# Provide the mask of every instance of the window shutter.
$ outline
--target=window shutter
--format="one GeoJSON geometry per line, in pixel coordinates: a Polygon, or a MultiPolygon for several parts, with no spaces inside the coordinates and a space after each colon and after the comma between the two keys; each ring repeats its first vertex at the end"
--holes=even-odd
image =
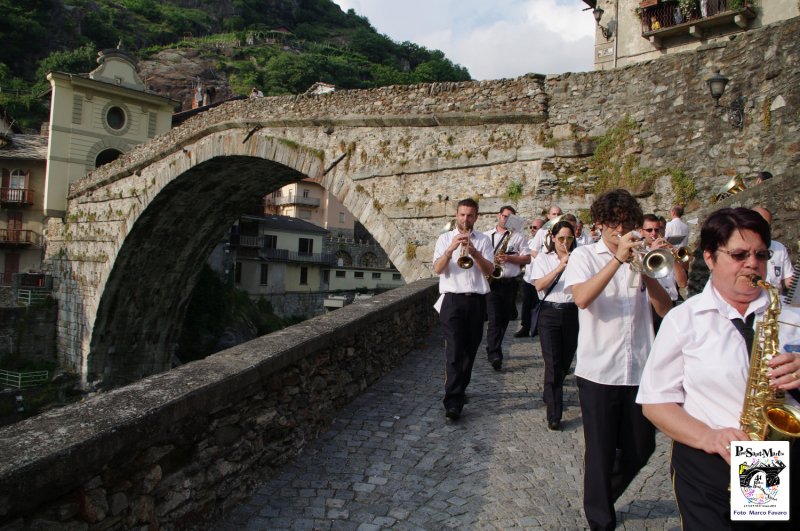
{"type": "Polygon", "coordinates": [[[8,169],[6,168],[2,168],[2,188],[9,188],[10,184],[10,173],[8,169]]]}

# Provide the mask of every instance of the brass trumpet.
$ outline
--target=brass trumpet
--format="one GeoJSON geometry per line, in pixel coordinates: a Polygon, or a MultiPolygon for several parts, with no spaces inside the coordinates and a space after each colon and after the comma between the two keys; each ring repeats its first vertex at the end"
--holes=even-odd
{"type": "Polygon", "coordinates": [[[631,266],[634,270],[654,279],[658,279],[666,277],[674,268],[675,261],[685,264],[691,259],[692,253],[688,247],[670,248],[660,248],[647,251],[643,240],[632,250],[631,266]]]}
{"type": "MultiPolygon", "coordinates": [[[[461,254],[457,260],[457,264],[460,268],[465,269],[471,269],[474,265],[474,261],[472,257],[468,255],[468,250],[469,240],[461,246],[461,254]]],[[[467,231],[468,240],[471,235],[471,229],[467,231]]]]}

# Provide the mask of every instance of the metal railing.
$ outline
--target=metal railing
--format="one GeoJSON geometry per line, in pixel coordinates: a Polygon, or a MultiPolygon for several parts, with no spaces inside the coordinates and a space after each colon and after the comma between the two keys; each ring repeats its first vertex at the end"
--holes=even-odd
{"type": "Polygon", "coordinates": [[[7,203],[28,204],[32,204],[33,202],[34,191],[30,189],[8,188],[0,188],[0,202],[7,203]]]}
{"type": "Polygon", "coordinates": [[[320,206],[320,199],[318,198],[297,196],[277,197],[267,196],[266,201],[267,205],[274,205],[279,206],[296,204],[299,205],[312,206],[316,207],[320,206]]]}
{"type": "Polygon", "coordinates": [[[334,264],[336,260],[335,255],[327,253],[303,253],[290,251],[283,249],[261,249],[260,253],[261,257],[268,259],[289,261],[294,262],[304,262],[326,264],[334,264]]]}
{"type": "Polygon", "coordinates": [[[47,382],[49,374],[48,371],[17,372],[4,370],[0,369],[0,386],[7,388],[12,388],[19,389],[33,387],[47,382]]]}
{"type": "Polygon", "coordinates": [[[41,246],[42,239],[41,235],[31,230],[13,229],[0,229],[0,244],[26,245],[41,246]]]}
{"type": "Polygon", "coordinates": [[[26,306],[42,304],[47,300],[51,293],[51,289],[17,289],[17,303],[26,306]]]}
{"type": "Polygon", "coordinates": [[[705,10],[701,9],[699,0],[694,1],[688,14],[679,10],[679,4],[677,0],[671,1],[660,1],[654,5],[641,8],[642,34],[649,34],[664,29],[691,22],[693,23],[725,13],[751,10],[753,6],[753,0],[708,0],[705,10]]]}

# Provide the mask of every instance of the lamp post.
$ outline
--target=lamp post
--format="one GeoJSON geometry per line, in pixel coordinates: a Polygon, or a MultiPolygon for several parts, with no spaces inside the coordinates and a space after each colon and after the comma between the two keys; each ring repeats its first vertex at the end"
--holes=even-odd
{"type": "Polygon", "coordinates": [[[601,32],[601,33],[606,40],[610,39],[612,35],[612,31],[607,27],[600,25],[600,21],[602,18],[604,10],[597,5],[592,12],[597,25],[601,32]]]}

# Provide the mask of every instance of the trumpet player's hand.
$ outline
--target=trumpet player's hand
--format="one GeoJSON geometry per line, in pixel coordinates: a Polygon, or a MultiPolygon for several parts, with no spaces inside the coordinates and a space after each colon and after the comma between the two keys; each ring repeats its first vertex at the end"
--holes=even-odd
{"type": "Polygon", "coordinates": [[[771,369],[768,374],[770,381],[770,386],[774,389],[790,390],[800,388],[800,356],[794,353],[785,352],[772,359],[769,363],[771,369]]]}
{"type": "Polygon", "coordinates": [[[451,256],[460,246],[469,241],[469,234],[459,234],[454,237],[449,246],[447,251],[451,256]]]}
{"type": "Polygon", "coordinates": [[[617,245],[617,249],[615,256],[622,262],[626,262],[630,260],[632,256],[632,251],[641,241],[633,231],[631,231],[624,235],[620,236],[617,245]]]}
{"type": "Polygon", "coordinates": [[[670,249],[672,246],[665,239],[661,238],[657,238],[650,244],[650,248],[653,249],[665,248],[670,249]]]}

